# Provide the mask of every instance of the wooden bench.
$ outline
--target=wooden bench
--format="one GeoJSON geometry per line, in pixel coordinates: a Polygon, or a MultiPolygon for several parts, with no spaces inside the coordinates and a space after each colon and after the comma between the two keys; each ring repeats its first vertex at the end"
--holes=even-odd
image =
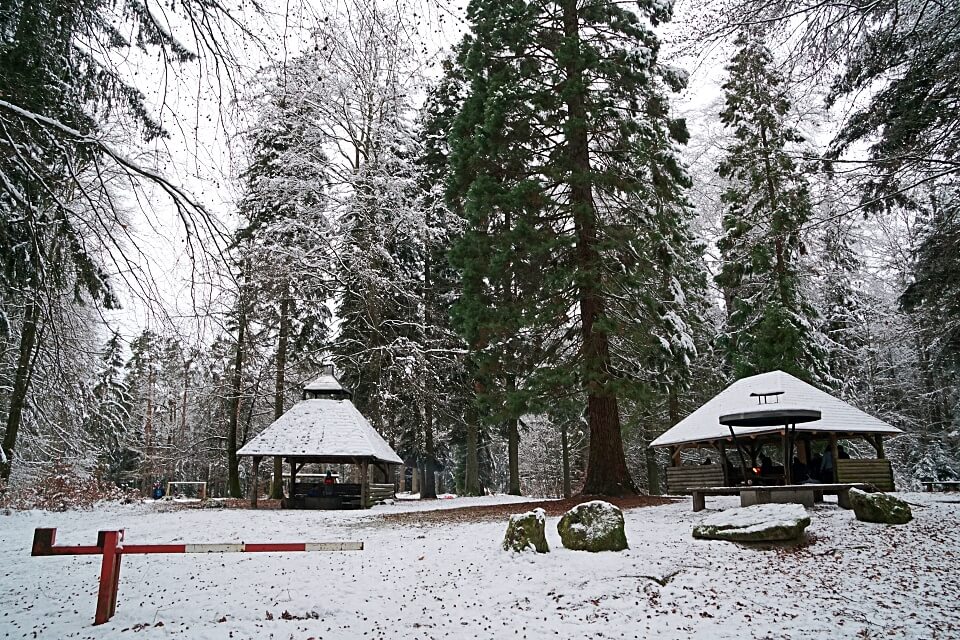
{"type": "Polygon", "coordinates": [[[845,484],[854,483],[863,483],[871,485],[882,491],[895,491],[895,485],[890,461],[886,459],[838,459],[836,463],[836,482],[845,484]]]}
{"type": "Polygon", "coordinates": [[[689,490],[692,496],[694,512],[705,510],[705,496],[740,495],[742,507],[758,504],[775,503],[798,503],[812,508],[816,502],[823,502],[823,495],[837,495],[839,507],[850,509],[849,491],[852,487],[867,491],[875,491],[873,485],[862,483],[847,483],[845,484],[813,484],[733,487],[696,487],[689,490]]]}
{"type": "Polygon", "coordinates": [[[697,512],[705,509],[705,496],[739,495],[742,487],[696,487],[688,489],[692,495],[693,505],[693,511],[697,512]]]}
{"type": "Polygon", "coordinates": [[[690,492],[692,488],[709,487],[715,487],[725,484],[722,464],[710,464],[708,465],[684,465],[676,467],[668,467],[666,471],[667,491],[671,494],[677,494],[690,492]]]}
{"type": "Polygon", "coordinates": [[[944,491],[955,491],[960,490],[960,481],[951,480],[949,481],[942,481],[926,480],[927,479],[921,481],[927,492],[934,492],[934,486],[941,486],[944,491]]]}

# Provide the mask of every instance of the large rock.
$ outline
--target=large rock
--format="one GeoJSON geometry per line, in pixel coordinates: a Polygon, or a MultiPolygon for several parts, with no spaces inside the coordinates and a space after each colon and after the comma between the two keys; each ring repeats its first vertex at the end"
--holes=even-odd
{"type": "Polygon", "coordinates": [[[531,549],[539,553],[547,553],[549,549],[545,536],[545,523],[546,517],[545,512],[541,507],[529,512],[511,516],[503,542],[503,550],[521,552],[531,549]]]}
{"type": "Polygon", "coordinates": [[[904,501],[885,493],[868,493],[852,487],[849,492],[850,503],[857,520],[866,522],[892,524],[904,524],[912,520],[912,512],[909,505],[904,501]]]}
{"type": "Polygon", "coordinates": [[[811,521],[805,509],[800,504],[761,504],[751,506],[731,509],[709,516],[693,529],[694,538],[725,540],[739,542],[779,542],[799,539],[811,521]]]}
{"type": "Polygon", "coordinates": [[[562,516],[558,524],[558,531],[564,546],[569,549],[595,552],[604,551],[618,551],[628,548],[622,511],[614,505],[604,501],[591,501],[575,506],[562,516]]]}

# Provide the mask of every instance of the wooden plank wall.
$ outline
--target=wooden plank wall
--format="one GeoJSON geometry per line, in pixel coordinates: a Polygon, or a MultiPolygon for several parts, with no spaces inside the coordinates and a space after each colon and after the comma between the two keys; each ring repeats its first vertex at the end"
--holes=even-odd
{"type": "Polygon", "coordinates": [[[837,474],[837,482],[842,483],[869,483],[874,485],[882,491],[895,491],[895,486],[890,461],[886,459],[839,459],[836,466],[837,474]]]}
{"type": "Polygon", "coordinates": [[[394,484],[390,483],[368,483],[368,504],[365,506],[369,507],[376,503],[388,499],[395,499],[394,484]]]}
{"type": "Polygon", "coordinates": [[[688,493],[690,488],[724,486],[723,468],[718,463],[709,465],[688,465],[676,467],[668,467],[666,476],[668,494],[688,493]]]}

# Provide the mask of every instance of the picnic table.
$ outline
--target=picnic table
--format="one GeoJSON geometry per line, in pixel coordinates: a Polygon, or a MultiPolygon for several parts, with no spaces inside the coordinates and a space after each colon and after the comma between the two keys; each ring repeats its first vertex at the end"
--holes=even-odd
{"type": "Polygon", "coordinates": [[[812,484],[728,487],[699,487],[690,489],[693,503],[693,511],[697,512],[705,509],[705,496],[732,495],[740,495],[742,506],[771,503],[798,503],[810,508],[817,502],[823,502],[823,495],[837,495],[839,507],[850,509],[849,492],[852,487],[866,491],[874,491],[871,485],[863,483],[836,483],[834,484],[812,484]]]}

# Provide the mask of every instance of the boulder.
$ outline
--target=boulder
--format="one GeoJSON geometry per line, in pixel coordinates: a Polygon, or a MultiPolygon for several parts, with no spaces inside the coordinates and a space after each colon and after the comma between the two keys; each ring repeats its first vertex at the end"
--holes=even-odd
{"type": "Polygon", "coordinates": [[[857,520],[866,522],[892,524],[904,524],[912,520],[912,512],[910,506],[905,502],[891,495],[883,493],[868,493],[852,487],[849,492],[850,503],[857,520]]]}
{"type": "Polygon", "coordinates": [[[614,505],[604,501],[591,501],[575,506],[563,515],[558,524],[558,531],[564,547],[574,550],[584,550],[592,552],[607,551],[618,551],[628,548],[622,511],[614,505]]]}
{"type": "Polygon", "coordinates": [[[751,506],[731,509],[709,516],[693,529],[693,538],[724,540],[738,542],[772,542],[787,541],[799,539],[811,521],[804,507],[798,504],[761,504],[751,506]]]}
{"type": "Polygon", "coordinates": [[[545,527],[546,513],[541,507],[527,513],[511,515],[503,542],[503,549],[508,551],[521,552],[531,549],[539,553],[547,553],[549,549],[545,536],[545,527]]]}

